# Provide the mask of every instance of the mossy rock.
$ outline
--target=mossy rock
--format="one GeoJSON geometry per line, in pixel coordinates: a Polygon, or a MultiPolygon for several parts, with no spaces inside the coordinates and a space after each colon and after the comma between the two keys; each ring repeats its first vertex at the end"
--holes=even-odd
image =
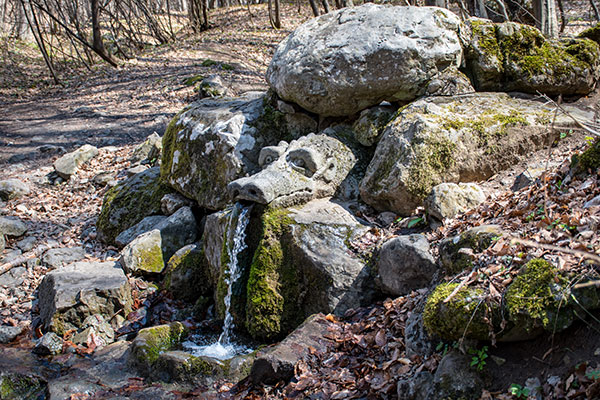
{"type": "MultiPolygon", "coordinates": [[[[411,215],[415,208],[421,206],[433,187],[441,183],[471,182],[485,180],[497,173],[522,161],[526,155],[544,147],[548,140],[548,127],[553,119],[553,112],[535,101],[516,98],[504,93],[475,93],[454,97],[429,97],[418,100],[403,108],[386,127],[360,185],[360,194],[363,201],[380,211],[391,211],[401,215],[411,215]]],[[[566,129],[573,126],[573,121],[558,115],[554,125],[566,129]]]]}
{"type": "Polygon", "coordinates": [[[165,268],[165,262],[163,257],[161,233],[156,229],[143,233],[137,237],[122,250],[120,261],[125,271],[132,274],[152,276],[156,277],[158,274],[162,273],[165,268]]]}
{"type": "Polygon", "coordinates": [[[481,252],[489,247],[495,239],[503,235],[499,226],[495,225],[482,225],[468,230],[456,236],[445,239],[440,243],[439,250],[440,260],[447,273],[452,274],[460,273],[464,270],[472,267],[472,259],[466,254],[459,251],[464,248],[470,249],[475,253],[481,252]]]}
{"type": "Polygon", "coordinates": [[[113,187],[105,195],[101,211],[96,224],[99,238],[106,243],[115,245],[115,239],[120,233],[136,224],[147,216],[161,213],[161,199],[166,194],[174,191],[160,182],[160,172],[157,166],[137,174],[113,187]]]}
{"type": "Polygon", "coordinates": [[[584,38],[592,40],[597,43],[600,44],[600,23],[599,23],[594,26],[583,31],[577,36],[580,38],[584,38]]]}
{"type": "Polygon", "coordinates": [[[36,400],[44,397],[46,384],[39,379],[34,377],[28,376],[18,373],[0,373],[0,400],[36,400]]]}
{"type": "Polygon", "coordinates": [[[504,299],[505,308],[508,316],[508,320],[528,333],[542,327],[549,332],[561,331],[570,326],[573,320],[573,314],[571,306],[571,293],[566,279],[560,275],[558,269],[543,259],[533,259],[525,265],[505,292],[504,299]]]}
{"type": "Polygon", "coordinates": [[[437,286],[427,299],[423,315],[424,326],[430,334],[438,336],[444,340],[452,341],[464,338],[482,340],[488,340],[493,329],[491,323],[493,314],[497,314],[497,310],[486,302],[484,290],[476,288],[463,287],[445,304],[444,300],[458,287],[459,283],[444,283],[437,286]]]}
{"type": "Polygon", "coordinates": [[[211,295],[213,290],[208,269],[207,261],[201,243],[188,245],[177,251],[169,260],[167,264],[166,273],[163,283],[163,287],[171,292],[175,298],[183,300],[192,303],[201,297],[211,295]]]}
{"type": "Polygon", "coordinates": [[[472,19],[468,22],[473,33],[471,44],[467,50],[467,70],[472,75],[477,91],[519,91],[533,94],[540,92],[550,95],[583,95],[592,91],[599,74],[600,48],[597,43],[584,37],[574,39],[554,40],[545,39],[539,30],[531,26],[510,22],[498,24],[483,19],[472,19]]]}
{"type": "Polygon", "coordinates": [[[271,98],[263,93],[252,92],[244,97],[232,98],[203,99],[194,103],[174,117],[168,126],[163,138],[163,152],[161,168],[161,179],[186,197],[196,200],[199,206],[212,210],[224,209],[230,201],[226,186],[236,179],[259,170],[258,160],[259,152],[264,146],[273,145],[288,138],[284,115],[273,107],[271,98]]]}
{"type": "Polygon", "coordinates": [[[166,382],[185,382],[193,384],[209,384],[214,380],[227,376],[229,368],[229,361],[223,361],[208,357],[197,357],[183,351],[173,350],[161,353],[156,361],[152,366],[150,377],[151,379],[166,382]]]}
{"type": "Polygon", "coordinates": [[[179,321],[174,323],[156,326],[142,329],[132,343],[130,358],[131,363],[138,368],[141,373],[147,376],[151,373],[153,365],[156,363],[162,353],[166,351],[174,350],[180,343],[187,334],[185,327],[179,321]]]}
{"type": "Polygon", "coordinates": [[[581,172],[595,171],[600,165],[600,139],[596,139],[587,149],[580,154],[573,157],[573,161],[572,163],[575,168],[575,171],[580,173],[581,172]]]}

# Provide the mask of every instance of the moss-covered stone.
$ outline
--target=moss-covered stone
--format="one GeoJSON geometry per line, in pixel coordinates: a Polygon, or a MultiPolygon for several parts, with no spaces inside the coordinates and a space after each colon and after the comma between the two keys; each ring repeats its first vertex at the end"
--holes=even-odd
{"type": "Polygon", "coordinates": [[[141,329],[132,344],[130,360],[142,373],[149,374],[154,364],[159,358],[160,354],[166,351],[173,350],[187,334],[185,327],[180,322],[175,322],[170,324],[141,329]]]}
{"type": "Polygon", "coordinates": [[[591,40],[599,44],[600,44],[600,23],[599,23],[594,26],[585,30],[578,35],[578,37],[582,38],[586,38],[591,40]]]}
{"type": "Polygon", "coordinates": [[[558,270],[548,262],[542,259],[533,259],[524,266],[507,290],[504,297],[506,310],[510,321],[526,331],[532,331],[540,327],[550,331],[561,331],[570,325],[573,319],[572,311],[569,306],[570,300],[570,293],[567,280],[561,276],[558,270]]]}
{"type": "Polygon", "coordinates": [[[166,351],[161,354],[153,365],[150,376],[153,379],[168,382],[185,382],[193,384],[206,384],[215,379],[227,376],[229,368],[229,362],[201,356],[197,357],[185,352],[176,350],[174,351],[166,351]]]}
{"type": "Polygon", "coordinates": [[[494,311],[486,301],[483,290],[466,287],[461,288],[446,304],[444,300],[458,287],[458,283],[443,283],[434,290],[427,299],[423,315],[423,323],[429,334],[436,335],[445,340],[458,340],[462,338],[485,340],[490,337],[490,332],[494,330],[491,325],[491,317],[494,311]]]}
{"type": "Polygon", "coordinates": [[[469,21],[473,34],[473,38],[467,53],[468,72],[473,76],[477,90],[523,91],[529,93],[543,92],[550,95],[567,94],[587,94],[592,90],[598,77],[598,68],[600,56],[600,49],[597,43],[583,37],[558,41],[548,40],[535,27],[509,22],[498,24],[485,20],[474,19],[469,21]]]}
{"type": "Polygon", "coordinates": [[[36,400],[44,397],[45,385],[38,379],[17,373],[3,373],[0,376],[0,400],[36,400]]]}
{"type": "Polygon", "coordinates": [[[596,139],[588,148],[579,155],[574,156],[574,163],[575,167],[578,172],[582,172],[593,171],[600,167],[600,139],[596,139]]]}
{"type": "Polygon", "coordinates": [[[206,258],[202,246],[193,244],[184,247],[175,253],[168,261],[163,286],[172,293],[175,298],[190,302],[194,302],[201,297],[206,297],[211,295],[213,290],[212,286],[206,258]]]}
{"type": "Polygon", "coordinates": [[[117,235],[140,221],[147,216],[160,213],[161,198],[166,194],[174,191],[161,183],[159,177],[159,169],[155,167],[135,175],[112,188],[105,195],[101,211],[96,224],[100,240],[113,245],[117,235]]]}
{"type": "Polygon", "coordinates": [[[446,137],[433,135],[422,141],[415,140],[415,158],[409,170],[409,176],[407,188],[408,192],[417,198],[422,200],[429,194],[431,190],[436,184],[441,183],[440,175],[444,172],[453,167],[456,161],[454,155],[456,148],[456,144],[446,137]]]}
{"type": "Polygon", "coordinates": [[[163,256],[161,234],[159,230],[156,229],[142,234],[137,237],[122,250],[120,262],[126,272],[134,274],[145,274],[151,276],[161,273],[165,268],[165,262],[163,256]]]}
{"type": "Polygon", "coordinates": [[[283,332],[287,332],[291,327],[290,322],[301,322],[292,317],[296,310],[289,309],[293,303],[294,290],[297,286],[294,266],[289,253],[289,248],[283,235],[289,234],[293,220],[287,215],[287,211],[283,209],[267,209],[262,218],[262,238],[254,255],[250,269],[250,273],[247,285],[246,328],[253,337],[271,341],[283,332]]]}

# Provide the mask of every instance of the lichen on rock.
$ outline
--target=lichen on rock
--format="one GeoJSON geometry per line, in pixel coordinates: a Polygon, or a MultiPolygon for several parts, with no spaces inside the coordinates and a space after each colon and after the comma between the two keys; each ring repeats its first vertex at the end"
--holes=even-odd
{"type": "Polygon", "coordinates": [[[187,334],[185,327],[179,321],[174,323],[150,327],[140,330],[137,336],[132,343],[130,358],[131,363],[139,369],[141,373],[149,375],[155,362],[159,359],[161,353],[174,349],[187,334]]]}

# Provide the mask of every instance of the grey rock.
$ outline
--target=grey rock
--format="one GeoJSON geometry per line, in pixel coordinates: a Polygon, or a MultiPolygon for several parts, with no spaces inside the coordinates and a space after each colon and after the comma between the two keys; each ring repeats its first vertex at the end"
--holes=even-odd
{"type": "Polygon", "coordinates": [[[468,249],[474,252],[481,252],[490,246],[495,238],[502,236],[503,232],[498,225],[482,225],[477,227],[471,228],[456,236],[444,239],[440,242],[439,249],[439,258],[442,265],[448,273],[458,273],[472,266],[471,258],[467,252],[461,251],[461,249],[468,249]]]}
{"type": "Polygon", "coordinates": [[[85,250],[81,247],[75,247],[71,248],[58,248],[50,249],[45,252],[42,257],[42,262],[46,265],[50,267],[55,269],[74,262],[81,260],[85,257],[85,250]]]}
{"type": "Polygon", "coordinates": [[[21,251],[26,252],[32,250],[35,246],[35,244],[37,240],[37,238],[32,236],[29,236],[17,242],[17,246],[21,251]]]}
{"type": "Polygon", "coordinates": [[[600,57],[600,50],[596,43],[585,39],[547,40],[537,28],[512,22],[494,23],[488,20],[472,19],[468,21],[473,33],[471,42],[466,51],[467,68],[473,77],[475,86],[478,91],[516,91],[535,94],[541,92],[550,95],[583,95],[592,91],[598,76],[598,69],[600,57]]]}
{"type": "Polygon", "coordinates": [[[97,174],[92,178],[92,182],[97,185],[103,187],[109,185],[115,179],[116,173],[106,171],[105,173],[104,171],[97,174]]]}
{"type": "Polygon", "coordinates": [[[96,147],[86,144],[75,151],[64,155],[55,161],[53,165],[57,174],[62,178],[68,180],[70,176],[76,173],[79,166],[87,162],[98,155],[99,151],[96,147]]]}
{"type": "Polygon", "coordinates": [[[470,358],[454,350],[448,353],[440,362],[434,376],[434,398],[442,399],[443,398],[459,398],[467,400],[475,399],[479,399],[481,396],[483,385],[482,379],[477,373],[474,368],[470,367],[470,358]]]}
{"type": "MultiPolygon", "coordinates": [[[[484,180],[524,159],[526,155],[543,147],[547,141],[547,126],[553,119],[553,112],[536,101],[513,98],[503,93],[477,93],[455,97],[430,97],[415,101],[401,111],[395,119],[387,125],[373,157],[360,184],[361,197],[368,204],[380,211],[392,211],[402,215],[409,215],[418,206],[422,205],[425,198],[437,184],[444,182],[468,182],[484,180]]],[[[555,126],[568,127],[573,123],[563,117],[557,117],[555,126]]]]}
{"type": "Polygon", "coordinates": [[[153,365],[149,375],[151,379],[166,382],[186,382],[196,384],[210,385],[217,379],[221,379],[227,376],[228,371],[227,365],[220,360],[214,358],[202,356],[197,357],[183,351],[174,350],[162,352],[159,356],[158,359],[153,365]]]}
{"type": "Polygon", "coordinates": [[[267,81],[282,99],[293,102],[312,112],[325,116],[347,116],[379,103],[383,100],[408,102],[423,94],[428,81],[450,66],[460,66],[462,59],[461,35],[466,31],[458,17],[448,10],[429,7],[398,7],[367,4],[361,6],[342,9],[313,19],[302,25],[279,44],[267,71],[267,81]]]}
{"type": "Polygon", "coordinates": [[[378,282],[383,292],[396,296],[404,295],[409,293],[414,290],[427,286],[430,282],[438,268],[432,255],[431,255],[429,243],[423,235],[419,234],[400,236],[387,241],[381,248],[377,265],[379,277],[378,282]]]}
{"type": "Polygon", "coordinates": [[[125,170],[125,173],[129,178],[134,176],[147,170],[149,168],[146,166],[142,165],[138,165],[131,168],[127,168],[129,169],[125,170]]]}
{"type": "Polygon", "coordinates": [[[252,176],[238,179],[229,184],[227,188],[234,200],[246,200],[264,204],[270,204],[276,207],[288,206],[293,204],[304,203],[310,200],[332,196],[357,162],[352,150],[339,140],[324,134],[311,134],[289,143],[282,142],[277,146],[271,146],[265,147],[260,151],[259,162],[263,170],[252,176]]]}
{"type": "Polygon", "coordinates": [[[6,217],[2,216],[0,219],[0,233],[9,236],[18,237],[23,235],[27,232],[27,228],[26,224],[17,217],[6,217]]]}
{"type": "Polygon", "coordinates": [[[529,186],[533,184],[544,172],[547,168],[528,168],[516,177],[514,182],[511,188],[513,191],[517,191],[521,189],[529,186]]]}
{"type": "Polygon", "coordinates": [[[170,216],[183,206],[191,207],[194,205],[194,201],[187,198],[178,193],[171,193],[165,195],[161,200],[161,210],[165,215],[170,216]]]}
{"type": "Polygon", "coordinates": [[[377,221],[381,223],[384,226],[388,226],[398,220],[398,217],[395,213],[391,212],[381,212],[377,217],[377,221]]]}
{"type": "Polygon", "coordinates": [[[431,391],[433,387],[433,376],[430,372],[422,371],[412,377],[402,378],[398,380],[397,387],[398,400],[427,400],[431,399],[431,391]]]}
{"type": "Polygon", "coordinates": [[[259,148],[266,144],[254,125],[263,113],[263,94],[249,94],[244,97],[236,99],[204,99],[194,103],[190,108],[175,117],[171,122],[163,138],[163,156],[161,166],[162,179],[183,195],[197,201],[199,206],[214,210],[222,209],[228,202],[226,187],[228,183],[256,169],[259,148]]]}
{"type": "Polygon", "coordinates": [[[5,250],[6,246],[6,241],[4,236],[5,235],[0,232],[0,255],[5,250]]]}
{"type": "Polygon", "coordinates": [[[431,192],[425,200],[425,207],[428,213],[435,218],[441,221],[447,218],[451,218],[470,209],[474,208],[486,200],[486,196],[482,188],[478,185],[474,183],[442,183],[433,187],[431,192]]]}
{"type": "Polygon", "coordinates": [[[0,199],[5,200],[15,199],[21,197],[29,195],[31,191],[29,187],[26,183],[21,180],[17,179],[9,179],[5,180],[0,180],[0,199]]]}
{"type": "Polygon", "coordinates": [[[391,107],[377,106],[362,111],[358,119],[354,122],[353,126],[354,138],[361,144],[365,146],[372,146],[378,142],[385,126],[392,118],[395,110],[391,107]]]}
{"type": "Polygon", "coordinates": [[[138,236],[133,240],[123,249],[121,259],[125,270],[129,272],[148,273],[159,273],[163,271],[165,261],[170,259],[176,251],[188,244],[192,243],[197,239],[198,229],[193,213],[189,207],[182,207],[173,214],[157,223],[151,230],[138,236]]]}
{"type": "Polygon", "coordinates": [[[37,342],[33,350],[32,351],[37,354],[42,355],[56,355],[62,353],[63,344],[63,340],[59,336],[53,332],[48,332],[41,337],[37,342]]]}
{"type": "MultiPolygon", "coordinates": [[[[15,288],[20,286],[24,282],[25,276],[27,272],[26,268],[22,267],[15,267],[0,276],[0,286],[14,287],[15,288]]],[[[2,262],[10,262],[3,258],[2,262]]]]}
{"type": "Polygon", "coordinates": [[[323,314],[315,314],[309,318],[282,341],[276,345],[264,349],[259,351],[252,366],[250,374],[250,380],[255,384],[273,384],[282,380],[287,381],[293,377],[295,364],[303,359],[309,352],[310,346],[319,351],[325,351],[327,347],[324,338],[332,324],[323,314]]]}
{"type": "Polygon", "coordinates": [[[434,350],[434,344],[430,339],[423,325],[422,312],[422,306],[420,310],[416,310],[411,313],[407,320],[405,328],[405,337],[406,355],[410,358],[414,356],[419,356],[423,358],[430,357],[434,350]]]}
{"type": "Polygon", "coordinates": [[[133,153],[131,159],[132,163],[135,163],[155,160],[160,157],[161,152],[162,148],[162,138],[155,131],[152,134],[148,136],[144,142],[134,148],[133,153]]]}
{"type": "Polygon", "coordinates": [[[202,80],[198,86],[198,91],[200,98],[213,97],[220,97],[228,95],[228,90],[224,83],[219,75],[210,75],[202,80]]]}
{"type": "Polygon", "coordinates": [[[99,238],[107,243],[112,244],[119,233],[141,221],[145,216],[160,214],[160,200],[164,195],[173,191],[167,186],[161,183],[159,167],[151,168],[120,183],[106,192],[101,211],[96,224],[99,238]]]}
{"type": "Polygon", "coordinates": [[[255,302],[249,302],[246,308],[246,327],[253,337],[272,340],[294,329],[305,317],[320,312],[343,315],[348,309],[370,304],[377,292],[371,269],[366,262],[352,252],[349,243],[367,232],[369,228],[356,219],[353,215],[341,206],[325,199],[311,201],[303,206],[288,209],[282,214],[263,215],[264,235],[254,255],[252,266],[256,271],[272,271],[256,277],[252,284],[247,286],[247,298],[251,299],[267,291],[275,296],[281,308],[267,307],[255,302]],[[282,251],[282,256],[275,259],[276,263],[268,264],[273,251],[282,251]],[[269,220],[282,225],[270,225],[269,220]],[[278,325],[271,325],[271,321],[278,321],[278,325]]]}
{"type": "Polygon", "coordinates": [[[123,248],[141,234],[147,232],[151,230],[159,223],[165,220],[168,217],[161,215],[155,215],[146,217],[138,223],[129,228],[122,232],[116,237],[115,242],[118,247],[123,248]]]}
{"type": "Polygon", "coordinates": [[[136,367],[139,372],[146,377],[152,374],[154,365],[158,361],[160,353],[167,352],[175,349],[180,343],[186,337],[187,333],[183,325],[179,322],[172,322],[174,323],[154,326],[140,330],[138,334],[131,344],[131,350],[129,354],[129,360],[132,366],[136,367]]]}
{"type": "Polygon", "coordinates": [[[21,334],[23,330],[23,328],[19,326],[11,326],[1,325],[0,328],[0,343],[4,344],[9,343],[14,340],[17,336],[21,334]]]}
{"type": "Polygon", "coordinates": [[[475,92],[471,82],[467,76],[455,67],[450,67],[441,72],[428,82],[425,92],[430,96],[450,96],[466,94],[475,92]]]}
{"type": "Polygon", "coordinates": [[[212,286],[216,287],[222,267],[221,263],[222,259],[222,253],[224,245],[224,240],[229,224],[230,212],[226,211],[220,211],[207,216],[204,229],[203,240],[203,249],[208,265],[208,273],[209,273],[212,286]]]}
{"type": "Polygon", "coordinates": [[[190,207],[181,207],[176,212],[157,224],[154,229],[159,230],[162,238],[163,259],[167,260],[178,250],[184,246],[192,243],[196,241],[198,233],[198,227],[193,213],[190,207]]]}
{"type": "Polygon", "coordinates": [[[185,246],[176,252],[169,260],[167,265],[165,281],[167,289],[172,293],[175,298],[184,300],[193,303],[201,296],[211,297],[214,287],[211,283],[211,279],[206,258],[202,249],[202,243],[199,244],[192,244],[185,246]]]}
{"type": "Polygon", "coordinates": [[[94,314],[85,319],[81,327],[82,330],[74,335],[71,340],[73,343],[87,345],[93,341],[98,347],[105,346],[113,342],[115,338],[115,333],[110,324],[106,321],[102,315],[98,314],[94,314]]]}
{"type": "Polygon", "coordinates": [[[600,195],[598,195],[585,203],[583,207],[584,208],[589,208],[591,207],[600,206],[600,195]]]}
{"type": "Polygon", "coordinates": [[[127,278],[118,264],[114,262],[77,262],[47,273],[39,287],[39,299],[40,317],[45,327],[59,334],[63,334],[70,329],[79,329],[86,317],[96,314],[102,314],[108,321],[117,313],[122,313],[125,317],[131,310],[132,305],[131,290],[127,278]]]}
{"type": "Polygon", "coordinates": [[[525,387],[530,390],[529,391],[528,399],[534,400],[542,400],[543,398],[542,389],[542,385],[539,378],[535,377],[531,377],[533,378],[528,378],[525,382],[525,387]]]}
{"type": "Polygon", "coordinates": [[[154,229],[138,236],[125,247],[121,252],[120,262],[127,273],[142,274],[159,274],[164,270],[165,266],[162,249],[162,240],[160,230],[154,229]]]}

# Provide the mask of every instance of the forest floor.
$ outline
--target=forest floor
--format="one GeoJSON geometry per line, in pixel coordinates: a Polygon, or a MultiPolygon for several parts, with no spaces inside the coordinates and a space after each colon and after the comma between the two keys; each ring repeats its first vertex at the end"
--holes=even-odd
{"type": "MultiPolygon", "coordinates": [[[[57,88],[46,75],[41,60],[27,44],[4,41],[0,45],[2,61],[0,69],[0,179],[19,178],[37,188],[27,199],[0,203],[0,215],[16,215],[29,222],[29,232],[39,243],[65,247],[84,246],[88,260],[113,260],[117,254],[96,240],[93,229],[105,189],[90,184],[93,176],[100,171],[126,169],[132,147],[154,132],[162,134],[170,118],[195,98],[194,88],[184,82],[192,76],[220,74],[235,95],[248,90],[266,89],[264,73],[276,45],[295,27],[310,17],[308,6],[299,13],[294,5],[284,7],[283,17],[284,29],[276,31],[269,27],[266,6],[253,6],[251,20],[245,7],[222,10],[212,16],[214,28],[198,36],[185,38],[175,44],[152,49],[114,69],[102,65],[85,74],[73,72],[62,76],[63,86],[57,88]],[[52,170],[53,152],[40,152],[40,146],[55,145],[71,150],[84,144],[119,147],[116,151],[103,151],[65,185],[56,187],[39,184],[52,170]],[[216,61],[211,66],[202,66],[206,60],[216,61]]],[[[411,296],[386,301],[366,310],[359,310],[345,319],[333,321],[340,327],[328,354],[317,354],[298,368],[296,379],[290,385],[256,388],[240,385],[234,388],[227,381],[215,389],[222,397],[281,398],[301,398],[311,392],[315,398],[378,398],[393,397],[395,376],[385,382],[377,381],[390,373],[377,368],[390,359],[384,350],[389,338],[381,338],[380,330],[392,333],[403,330],[407,316],[423,294],[417,292],[411,296]],[[343,377],[336,373],[351,368],[356,370],[343,377]],[[374,377],[359,386],[361,375],[374,377]]],[[[586,398],[592,384],[580,366],[598,368],[600,349],[597,339],[598,326],[588,322],[575,324],[568,332],[545,336],[535,341],[489,348],[489,356],[503,365],[489,361],[487,371],[489,398],[509,398],[506,388],[512,383],[523,385],[528,377],[559,376],[559,383],[545,389],[546,398],[586,398]]],[[[30,323],[36,289],[47,269],[28,268],[24,284],[17,290],[0,286],[0,324],[21,325],[27,333],[5,349],[0,369],[10,367],[37,370],[47,368],[66,368],[70,361],[56,367],[39,363],[31,353],[33,330],[30,323]]],[[[540,196],[549,195],[543,185],[535,186],[511,200],[502,197],[502,191],[527,165],[519,165],[487,183],[488,189],[498,193],[498,197],[483,205],[480,210],[454,222],[443,234],[459,231],[470,224],[488,222],[497,217],[499,209],[508,210],[520,201],[528,202],[533,212],[540,196]],[[486,208],[496,210],[485,215],[486,208]]],[[[580,150],[584,144],[581,136],[574,136],[551,151],[538,152],[530,161],[542,165],[549,159],[553,160],[547,183],[559,179],[570,154],[580,150]]],[[[565,205],[572,210],[580,209],[583,202],[598,191],[598,176],[591,176],[586,189],[565,205]]],[[[134,397],[133,393],[146,391],[149,387],[134,379],[120,394],[134,397]]],[[[433,370],[441,356],[426,365],[411,359],[409,368],[433,370]]],[[[196,392],[171,394],[173,398],[203,398],[196,392]]],[[[595,107],[598,94],[580,101],[581,106],[595,107]]],[[[588,23],[576,21],[569,28],[580,31],[588,23]]],[[[553,244],[566,238],[561,236],[543,239],[553,244]]],[[[396,368],[407,359],[398,358],[390,365],[396,368]]],[[[538,240],[532,228],[527,237],[538,240]]],[[[588,240],[595,247],[598,237],[594,236],[588,240]]],[[[507,219],[503,222],[511,224],[524,221],[507,219]]],[[[72,399],[90,398],[81,393],[72,399]]],[[[8,247],[16,247],[9,240],[8,247]]]]}

